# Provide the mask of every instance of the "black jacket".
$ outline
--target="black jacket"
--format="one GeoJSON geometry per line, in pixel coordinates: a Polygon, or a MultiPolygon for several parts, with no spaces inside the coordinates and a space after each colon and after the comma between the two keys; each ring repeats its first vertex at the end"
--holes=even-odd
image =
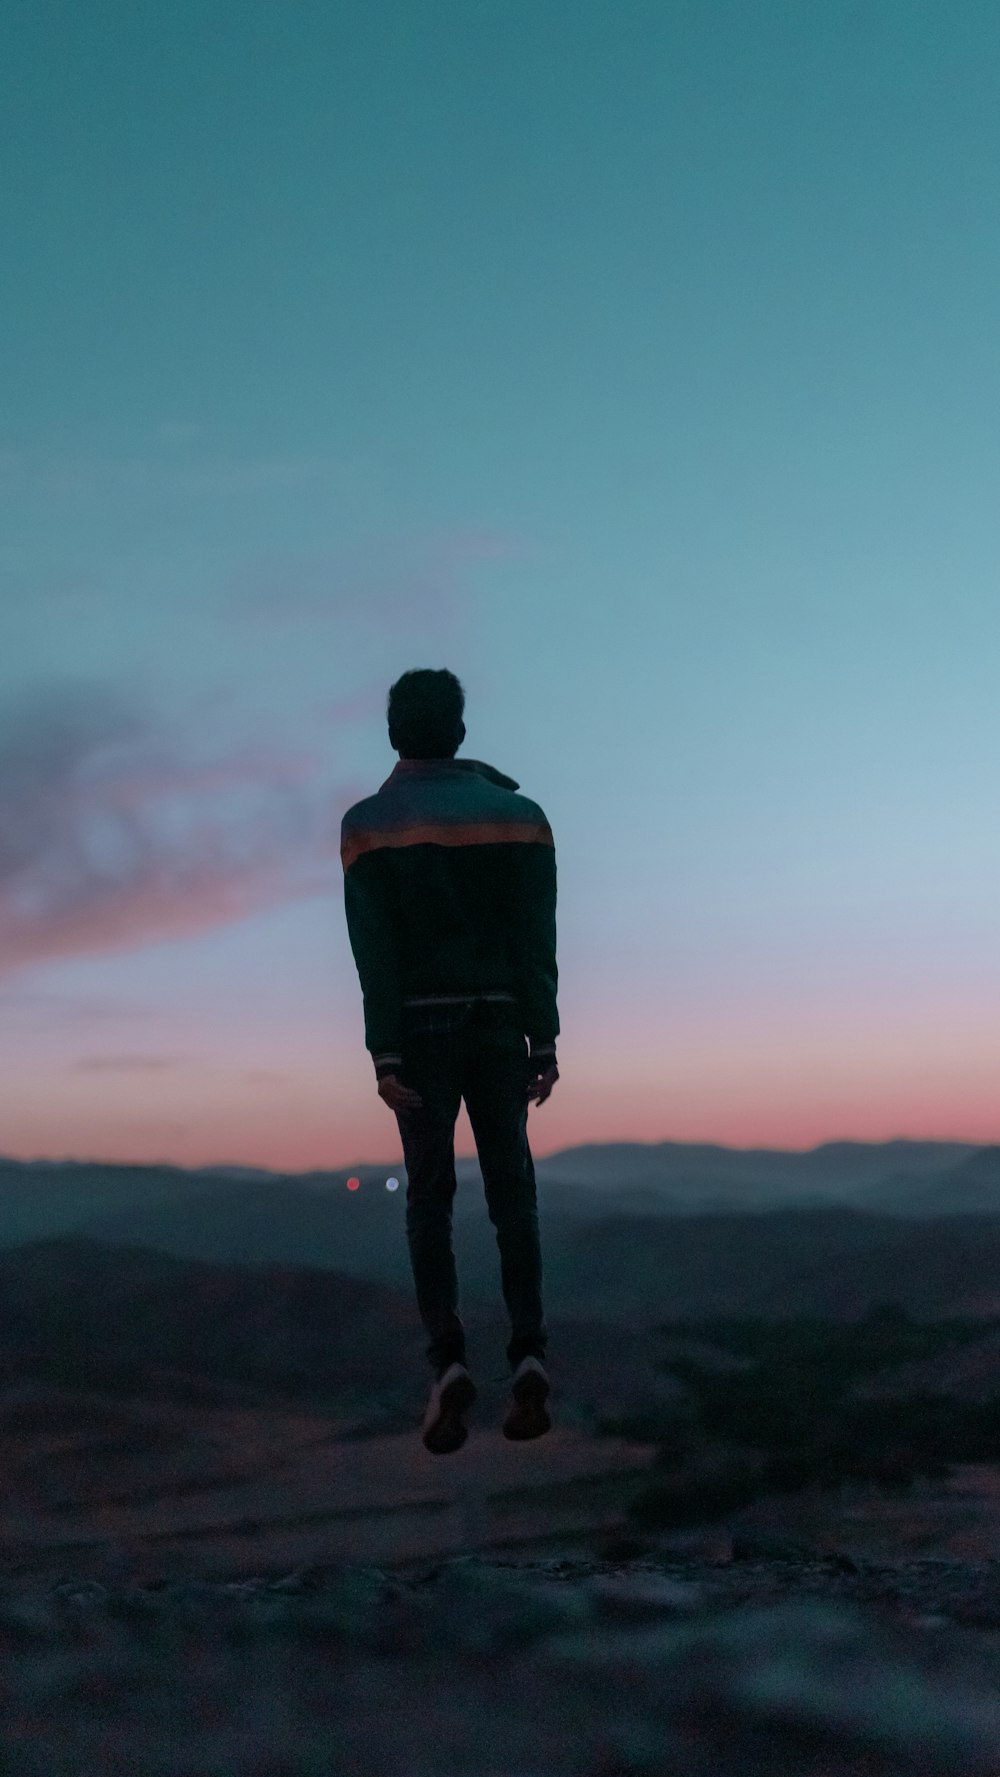
{"type": "Polygon", "coordinates": [[[341,843],[347,925],[363,994],[366,1043],[378,1077],[398,1071],[402,1061],[403,1006],[443,1006],[477,998],[505,1000],[517,1005],[533,1057],[551,1066],[560,1029],[557,1007],[556,916],[557,883],[554,839],[539,804],[517,793],[517,782],[479,760],[401,760],[376,794],[353,805],[342,818],[341,843]]]}

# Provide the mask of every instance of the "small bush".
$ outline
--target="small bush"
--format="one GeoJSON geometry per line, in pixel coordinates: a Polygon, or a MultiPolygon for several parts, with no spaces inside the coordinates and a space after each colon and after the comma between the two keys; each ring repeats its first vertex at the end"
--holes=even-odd
{"type": "Polygon", "coordinates": [[[758,1466],[734,1456],[726,1465],[693,1473],[689,1471],[642,1489],[632,1497],[626,1509],[628,1522],[643,1530],[677,1529],[712,1521],[751,1502],[759,1496],[761,1489],[761,1473],[758,1466]]]}
{"type": "Polygon", "coordinates": [[[897,1489],[918,1476],[944,1480],[954,1462],[1000,1460],[1000,1397],[977,1407],[948,1397],[923,1394],[855,1400],[850,1393],[859,1376],[905,1361],[924,1358],[982,1336],[985,1322],[962,1320],[915,1323],[898,1304],[882,1304],[857,1323],[831,1323],[811,1316],[776,1322],[728,1317],[697,1323],[675,1323],[673,1330],[715,1344],[744,1360],[743,1368],[723,1370],[682,1355],[661,1365],[688,1386],[694,1427],[707,1439],[761,1453],[764,1475],[772,1487],[789,1491],[813,1484],[836,1486],[848,1480],[872,1480],[897,1489]]]}

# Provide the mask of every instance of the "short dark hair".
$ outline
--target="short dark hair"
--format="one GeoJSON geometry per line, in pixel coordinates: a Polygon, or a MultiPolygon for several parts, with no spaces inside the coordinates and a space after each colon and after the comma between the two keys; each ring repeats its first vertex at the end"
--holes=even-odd
{"type": "Polygon", "coordinates": [[[413,669],[403,674],[391,687],[386,704],[390,743],[403,757],[421,759],[454,756],[466,733],[463,720],[465,692],[458,678],[448,669],[413,669]]]}

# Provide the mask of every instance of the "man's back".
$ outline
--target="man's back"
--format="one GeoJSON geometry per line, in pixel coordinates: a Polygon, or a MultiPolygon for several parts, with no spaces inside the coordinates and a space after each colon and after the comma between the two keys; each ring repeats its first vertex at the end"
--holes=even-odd
{"type": "Polygon", "coordinates": [[[446,1005],[472,998],[506,999],[517,1005],[533,1052],[553,1052],[558,1033],[556,942],[556,861],[551,828],[539,804],[517,793],[516,781],[477,760],[401,760],[377,793],[349,808],[342,821],[341,844],[348,929],[364,997],[366,1044],[380,1073],[400,1058],[405,1007],[446,1005]]]}

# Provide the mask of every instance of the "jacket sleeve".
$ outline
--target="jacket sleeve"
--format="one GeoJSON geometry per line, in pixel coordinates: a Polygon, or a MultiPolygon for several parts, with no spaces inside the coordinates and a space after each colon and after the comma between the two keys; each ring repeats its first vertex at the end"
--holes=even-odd
{"type": "Polygon", "coordinates": [[[511,845],[512,881],[508,932],[513,981],[532,1057],[544,1057],[550,1065],[555,1056],[555,1043],[560,1031],[557,1003],[558,973],[556,955],[557,874],[554,841],[548,822],[539,809],[540,821],[531,838],[511,845]]]}
{"type": "Polygon", "coordinates": [[[385,869],[385,857],[376,847],[356,855],[344,875],[345,910],[349,936],[363,996],[366,1047],[372,1055],[377,1079],[399,1070],[402,1064],[401,1043],[402,1005],[401,1001],[400,924],[393,885],[385,869]]]}

